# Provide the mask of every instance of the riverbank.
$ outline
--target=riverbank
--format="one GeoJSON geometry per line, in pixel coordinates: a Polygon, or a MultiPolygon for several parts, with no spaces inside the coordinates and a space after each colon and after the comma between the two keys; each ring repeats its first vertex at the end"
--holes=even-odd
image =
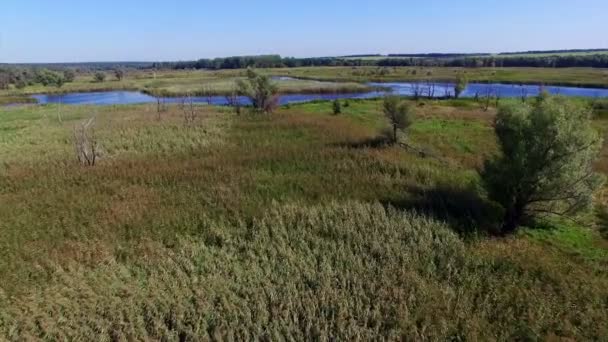
{"type": "MultiPolygon", "coordinates": [[[[139,71],[130,72],[123,80],[111,80],[108,73],[108,80],[101,82],[95,82],[92,75],[79,75],[74,82],[66,83],[60,87],[50,86],[45,86],[38,84],[19,89],[1,90],[0,96],[17,96],[41,94],[60,94],[117,91],[139,91],[154,96],[173,97],[190,96],[224,96],[233,93],[237,82],[245,78],[245,70],[207,71],[139,71]]],[[[275,81],[280,94],[310,94],[361,93],[373,90],[364,84],[353,82],[334,82],[293,78],[275,81]]]]}
{"type": "MultiPolygon", "coordinates": [[[[576,87],[608,88],[608,69],[584,68],[563,68],[559,69],[537,68],[440,68],[404,67],[308,67],[300,68],[260,69],[260,72],[273,76],[287,76],[294,79],[277,81],[280,94],[329,94],[362,93],[372,90],[365,84],[371,82],[420,82],[453,83],[459,75],[465,74],[470,83],[537,84],[576,87]]],[[[113,79],[110,73],[104,82],[94,82],[92,74],[82,74],[77,76],[74,82],[68,83],[59,88],[50,86],[34,85],[22,89],[0,90],[0,96],[18,96],[38,94],[57,94],[111,91],[140,91],[154,96],[175,97],[188,95],[199,96],[223,96],[233,93],[235,82],[245,76],[245,70],[223,70],[215,71],[193,70],[178,71],[170,70],[139,70],[128,73],[121,81],[113,79]]]]}
{"type": "Polygon", "coordinates": [[[470,83],[532,84],[538,84],[558,86],[603,88],[608,88],[608,69],[588,68],[562,68],[558,69],[548,68],[460,68],[438,67],[387,67],[383,68],[375,67],[317,67],[315,68],[269,69],[265,71],[303,79],[309,79],[338,82],[359,82],[363,83],[376,82],[428,82],[445,83],[455,82],[459,75],[465,75],[470,83]]]}
{"type": "MultiPolygon", "coordinates": [[[[390,94],[418,99],[423,98],[444,99],[454,97],[454,85],[450,83],[418,82],[420,83],[371,83],[366,86],[373,90],[366,92],[352,92],[308,93],[280,94],[278,100],[279,104],[283,105],[323,100],[330,101],[341,99],[368,99],[381,97],[390,94]]],[[[547,86],[543,87],[538,86],[471,83],[461,94],[460,98],[469,98],[486,103],[492,99],[520,98],[537,96],[542,91],[569,97],[588,99],[608,98],[608,89],[598,88],[580,88],[547,86]]],[[[138,91],[111,91],[107,92],[101,92],[31,95],[41,104],[92,105],[119,105],[149,103],[157,103],[159,100],[164,103],[180,103],[184,97],[174,96],[170,93],[150,94],[138,91]]],[[[230,100],[226,96],[195,94],[188,97],[193,103],[215,105],[230,105],[230,100]]],[[[250,99],[239,95],[236,99],[240,104],[245,106],[250,105],[250,99]]]]}
{"type": "Polygon", "coordinates": [[[8,95],[4,96],[0,96],[0,106],[14,105],[19,104],[30,104],[37,103],[37,100],[29,96],[25,95],[8,95]]]}

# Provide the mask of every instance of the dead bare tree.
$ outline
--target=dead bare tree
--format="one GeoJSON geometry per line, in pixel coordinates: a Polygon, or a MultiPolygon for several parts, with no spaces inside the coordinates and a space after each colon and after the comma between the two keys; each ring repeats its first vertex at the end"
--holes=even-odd
{"type": "Polygon", "coordinates": [[[435,84],[429,80],[427,80],[425,85],[427,93],[427,97],[431,100],[434,96],[435,92],[435,84]]]}
{"type": "Polygon", "coordinates": [[[198,112],[196,107],[194,103],[193,97],[191,95],[187,95],[187,96],[182,98],[180,105],[184,115],[184,126],[190,126],[194,125],[198,116],[198,112]]]}
{"type": "Polygon", "coordinates": [[[212,101],[212,92],[209,86],[208,85],[204,85],[202,90],[202,94],[205,98],[208,105],[211,105],[212,101]]]}
{"type": "Polygon", "coordinates": [[[422,93],[422,88],[419,82],[413,82],[411,85],[412,94],[415,100],[417,100],[421,97],[422,93]]]}
{"type": "Polygon", "coordinates": [[[450,84],[446,84],[446,85],[444,89],[444,98],[448,99],[451,98],[452,94],[450,90],[450,89],[454,87],[450,84]]]}
{"type": "Polygon", "coordinates": [[[237,115],[240,115],[241,111],[241,104],[239,100],[239,93],[237,89],[233,89],[229,95],[226,95],[226,101],[229,106],[232,107],[237,115]]]}
{"type": "Polygon", "coordinates": [[[74,127],[74,145],[78,161],[85,166],[95,166],[97,160],[99,156],[99,149],[94,127],[95,125],[95,117],[93,117],[88,120],[74,127]]]}
{"type": "Polygon", "coordinates": [[[157,119],[159,122],[162,118],[162,115],[160,115],[168,110],[165,99],[161,97],[158,97],[156,98],[157,102],[157,119]]]}
{"type": "Polygon", "coordinates": [[[526,87],[522,85],[521,88],[520,93],[521,91],[521,100],[524,104],[526,101],[528,96],[528,92],[526,87]]]}
{"type": "Polygon", "coordinates": [[[489,109],[493,95],[494,91],[492,87],[488,86],[487,86],[484,91],[483,101],[481,105],[484,111],[486,111],[489,109]]]}

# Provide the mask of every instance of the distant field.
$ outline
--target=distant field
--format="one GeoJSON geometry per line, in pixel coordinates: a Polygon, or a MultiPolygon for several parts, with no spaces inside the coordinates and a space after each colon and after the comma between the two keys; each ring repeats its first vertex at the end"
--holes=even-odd
{"type": "Polygon", "coordinates": [[[267,70],[266,72],[291,76],[329,81],[352,82],[361,82],[418,81],[454,81],[459,74],[465,74],[470,82],[522,83],[529,84],[564,85],[597,87],[608,88],[608,69],[588,68],[460,68],[434,67],[389,67],[385,68],[371,67],[318,67],[316,68],[300,68],[267,70]]]}
{"type": "MultiPolygon", "coordinates": [[[[417,67],[307,67],[299,68],[259,69],[264,73],[275,76],[291,76],[299,79],[277,82],[280,93],[347,93],[366,92],[370,90],[366,82],[432,81],[439,82],[453,82],[461,74],[465,74],[470,82],[483,82],[535,84],[600,87],[608,87],[608,69],[589,68],[474,68],[417,67]]],[[[119,90],[138,90],[154,95],[170,96],[195,95],[226,95],[233,91],[236,81],[244,77],[246,70],[229,70],[213,71],[188,70],[184,71],[136,71],[127,74],[126,78],[121,81],[114,80],[110,72],[105,82],[94,82],[92,75],[79,75],[74,82],[66,84],[61,88],[38,85],[28,87],[20,90],[16,89],[0,91],[0,103],[13,103],[16,98],[29,101],[24,95],[40,93],[56,93],[119,90]],[[6,97],[11,95],[13,102],[6,97]]]]}

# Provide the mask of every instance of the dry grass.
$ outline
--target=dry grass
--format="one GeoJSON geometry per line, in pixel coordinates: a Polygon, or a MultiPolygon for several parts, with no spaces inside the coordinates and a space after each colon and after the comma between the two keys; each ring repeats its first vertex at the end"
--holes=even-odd
{"type": "Polygon", "coordinates": [[[563,256],[521,240],[484,242],[467,247],[445,225],[412,213],[403,213],[377,205],[347,202],[309,207],[272,204],[252,222],[227,226],[202,219],[198,236],[178,239],[171,245],[144,239],[132,245],[129,258],[123,257],[121,251],[107,242],[70,243],[60,248],[55,258],[38,265],[50,275],[43,286],[27,295],[0,299],[5,304],[2,319],[5,336],[10,339],[144,340],[253,339],[414,339],[444,340],[451,339],[511,340],[549,338],[600,339],[608,334],[606,303],[607,278],[590,278],[577,263],[563,261],[563,256]]]}

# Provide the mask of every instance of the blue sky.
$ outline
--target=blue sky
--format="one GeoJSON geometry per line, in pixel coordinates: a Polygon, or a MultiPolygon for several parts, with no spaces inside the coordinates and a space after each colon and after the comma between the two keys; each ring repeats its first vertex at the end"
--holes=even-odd
{"type": "Polygon", "coordinates": [[[251,0],[214,1],[178,0],[171,1],[143,0],[0,0],[0,62],[41,62],[186,60],[211,57],[276,53],[286,56],[307,57],[367,53],[468,52],[491,52],[552,49],[591,48],[608,48],[608,0],[502,0],[434,0],[378,0],[374,1],[346,0],[315,0],[301,1],[251,0]]]}

